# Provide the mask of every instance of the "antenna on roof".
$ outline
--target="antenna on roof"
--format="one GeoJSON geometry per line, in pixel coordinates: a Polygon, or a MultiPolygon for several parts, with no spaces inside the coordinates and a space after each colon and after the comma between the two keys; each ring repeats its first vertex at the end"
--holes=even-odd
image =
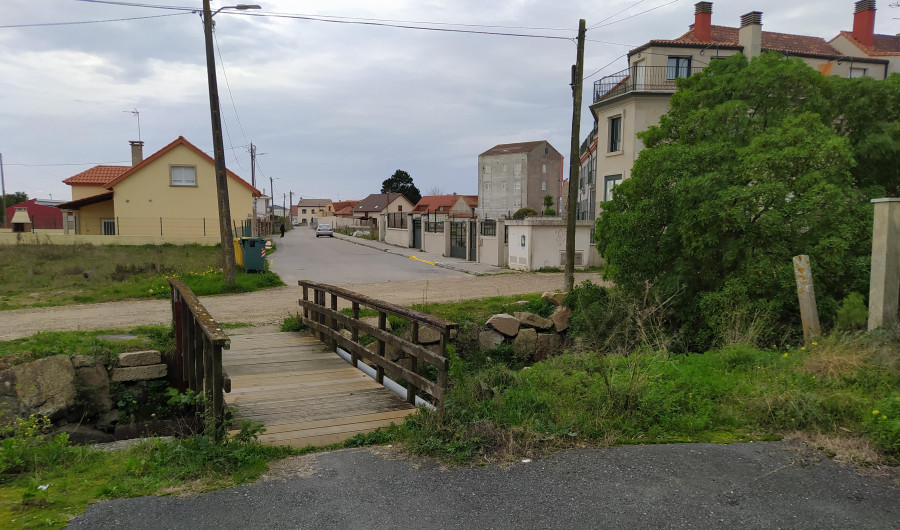
{"type": "Polygon", "coordinates": [[[137,119],[138,133],[138,141],[142,140],[141,139],[140,122],[140,114],[139,112],[136,108],[129,111],[121,111],[126,113],[130,113],[137,119]]]}

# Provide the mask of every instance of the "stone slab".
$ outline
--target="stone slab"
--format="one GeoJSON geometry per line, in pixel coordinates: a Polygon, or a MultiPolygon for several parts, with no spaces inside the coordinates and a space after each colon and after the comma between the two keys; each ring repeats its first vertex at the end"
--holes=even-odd
{"type": "Polygon", "coordinates": [[[111,380],[118,382],[137,381],[164,378],[167,374],[167,368],[165,364],[155,364],[157,365],[126,367],[118,367],[113,370],[111,380]]]}
{"type": "Polygon", "coordinates": [[[118,358],[118,367],[131,367],[155,365],[161,363],[161,355],[159,351],[155,350],[144,350],[146,351],[125,352],[120,354],[118,358]]]}
{"type": "Polygon", "coordinates": [[[515,337],[519,331],[520,322],[514,316],[504,313],[494,315],[486,322],[487,326],[508,337],[515,337]]]}

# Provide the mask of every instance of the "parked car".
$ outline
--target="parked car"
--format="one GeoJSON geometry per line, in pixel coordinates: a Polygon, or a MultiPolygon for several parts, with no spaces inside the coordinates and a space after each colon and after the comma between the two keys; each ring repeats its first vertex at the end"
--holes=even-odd
{"type": "Polygon", "coordinates": [[[331,225],[329,224],[319,224],[316,228],[316,237],[325,236],[334,237],[331,225]]]}

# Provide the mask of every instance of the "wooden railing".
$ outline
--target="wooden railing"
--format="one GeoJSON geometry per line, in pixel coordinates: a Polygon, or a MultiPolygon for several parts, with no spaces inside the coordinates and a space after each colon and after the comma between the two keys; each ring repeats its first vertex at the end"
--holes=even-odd
{"type": "Polygon", "coordinates": [[[333,286],[303,280],[298,282],[302,289],[304,297],[298,302],[303,309],[302,320],[320,339],[332,346],[341,348],[350,354],[353,367],[361,359],[374,365],[377,383],[383,384],[385,375],[395,380],[401,379],[406,382],[407,402],[414,404],[416,396],[423,392],[432,398],[419,396],[442,408],[449,377],[449,365],[447,350],[451,332],[457,325],[439,318],[333,286]],[[410,341],[395,335],[386,329],[388,314],[408,321],[411,327],[410,341]],[[422,328],[433,330],[439,337],[437,352],[432,351],[418,343],[422,328]],[[410,359],[409,369],[391,360],[386,354],[388,346],[398,349],[410,359]],[[378,327],[360,320],[360,308],[374,309],[378,315],[378,327]],[[377,348],[375,352],[369,350],[360,343],[360,337],[364,334],[377,340],[377,348]],[[338,298],[350,303],[351,317],[338,311],[338,298]],[[340,333],[343,328],[350,331],[350,338],[340,333]]]}
{"type": "Polygon", "coordinates": [[[193,292],[177,278],[167,278],[171,288],[171,302],[175,333],[175,357],[167,360],[170,380],[181,392],[189,389],[205,397],[201,405],[207,433],[221,436],[224,431],[223,427],[225,418],[224,403],[224,393],[231,391],[231,382],[223,368],[222,361],[222,350],[230,347],[229,339],[220,326],[210,315],[193,292]]]}

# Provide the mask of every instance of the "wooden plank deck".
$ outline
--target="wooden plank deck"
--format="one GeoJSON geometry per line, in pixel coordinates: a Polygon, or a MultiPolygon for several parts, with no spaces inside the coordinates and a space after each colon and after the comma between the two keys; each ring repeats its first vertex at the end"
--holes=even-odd
{"type": "Polygon", "coordinates": [[[347,363],[320,341],[308,334],[274,332],[231,336],[231,348],[223,352],[223,367],[231,379],[232,389],[225,397],[225,402],[235,410],[235,425],[246,419],[261,421],[266,427],[266,432],[259,437],[262,442],[300,447],[341,442],[358,433],[367,432],[398,422],[416,410],[402,399],[347,363]]]}

